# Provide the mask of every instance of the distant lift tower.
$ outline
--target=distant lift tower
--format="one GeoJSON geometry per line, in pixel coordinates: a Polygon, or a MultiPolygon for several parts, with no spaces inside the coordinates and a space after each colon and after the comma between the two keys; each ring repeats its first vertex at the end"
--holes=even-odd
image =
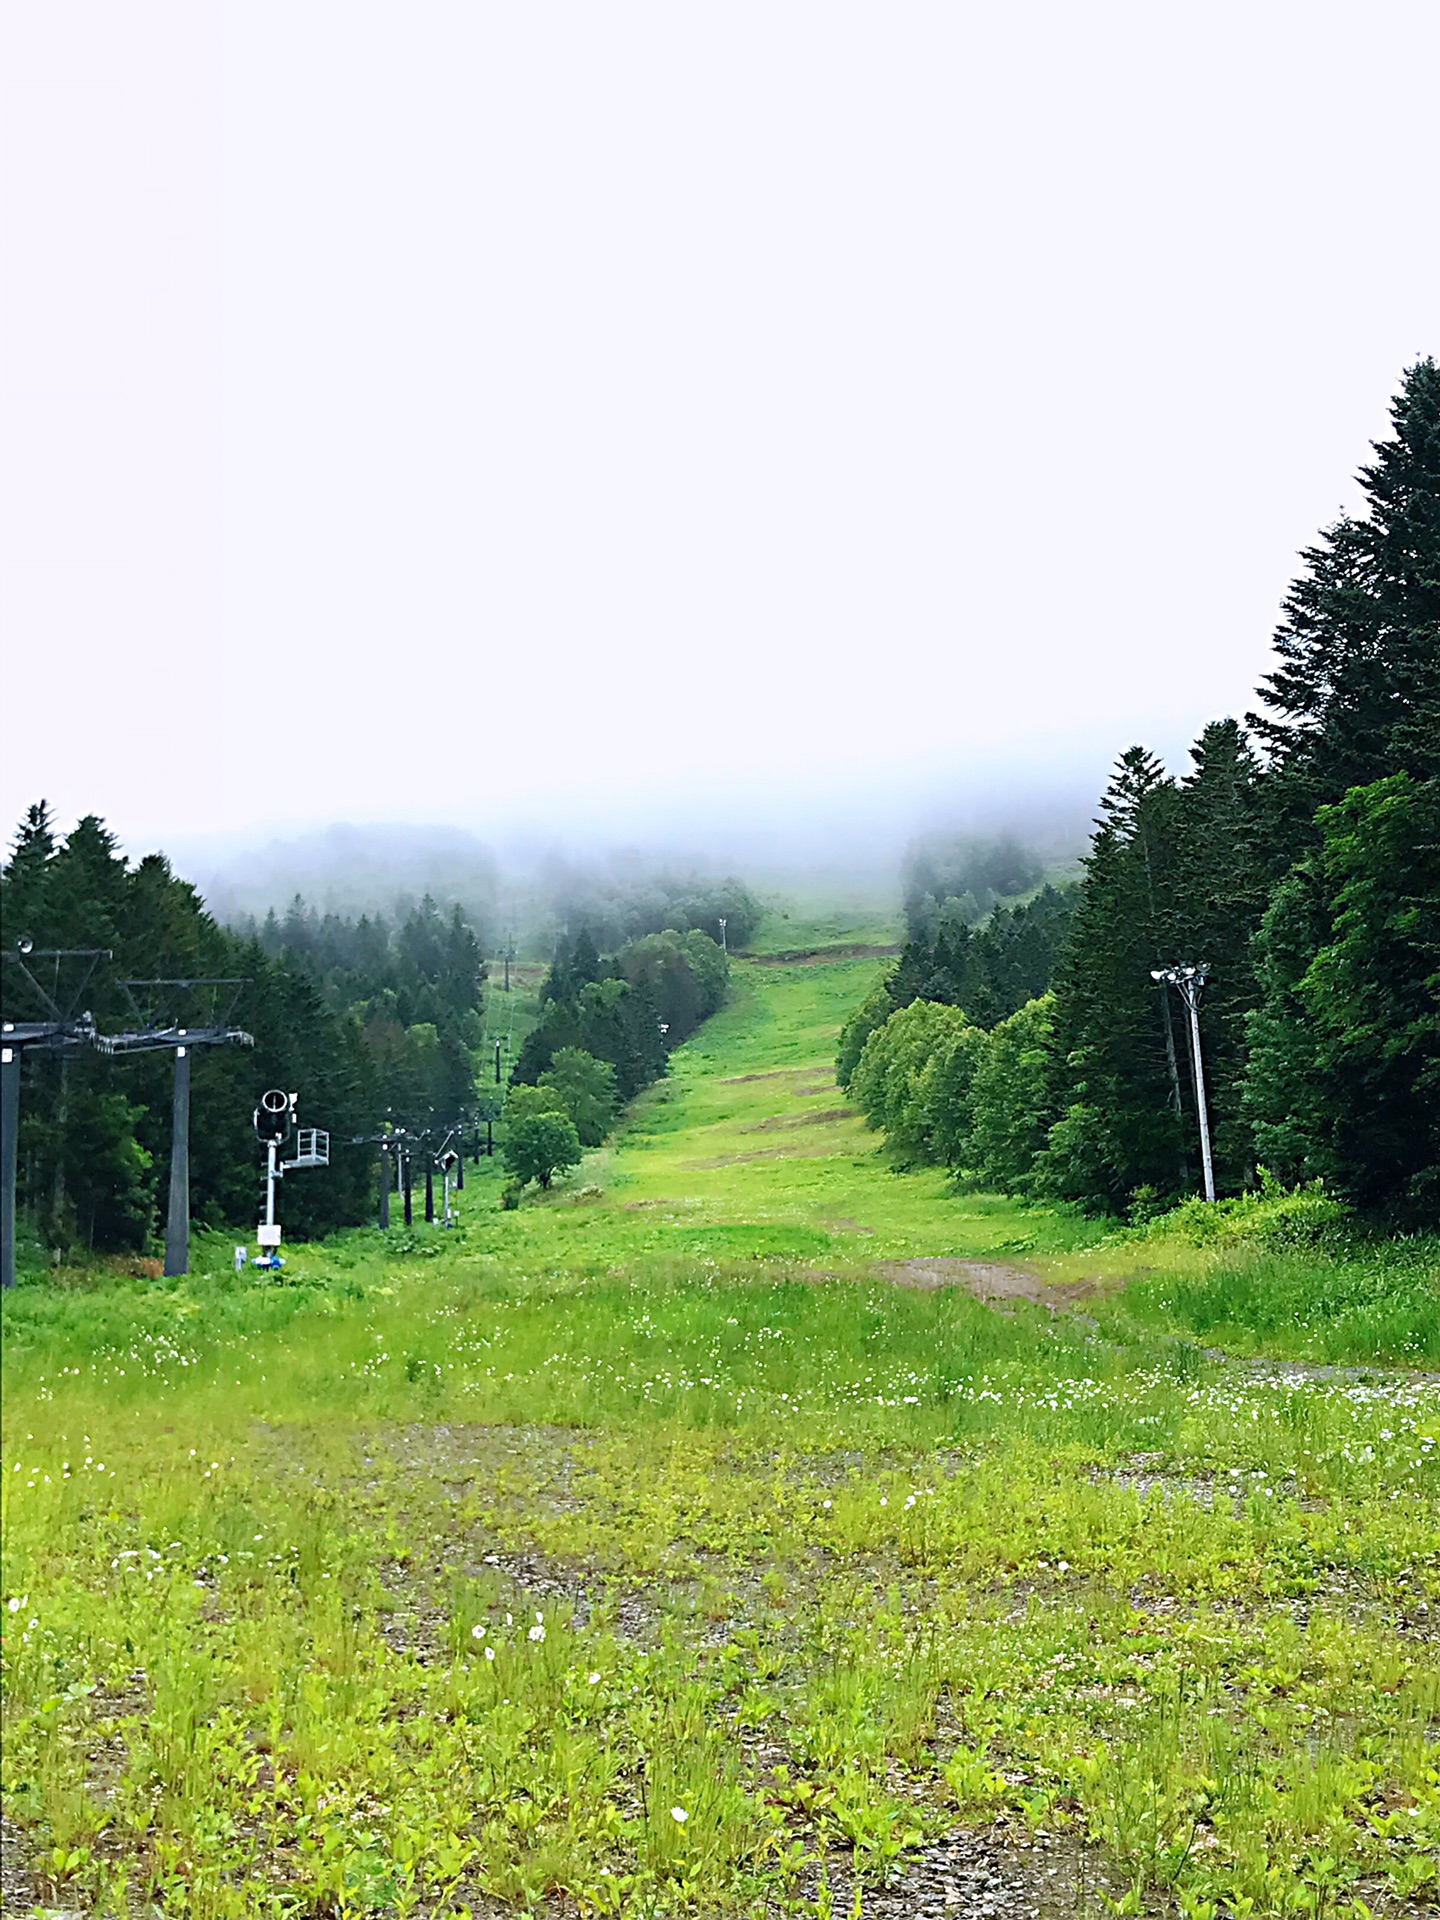
{"type": "Polygon", "coordinates": [[[284,1263],[279,1251],[283,1234],[275,1216],[275,1185],[289,1171],[328,1166],[330,1142],[328,1130],[296,1128],[297,1095],[273,1088],[263,1093],[253,1115],[255,1131],[266,1152],[265,1189],[266,1193],[265,1216],[256,1230],[260,1251],[253,1264],[264,1269],[279,1269],[284,1263]],[[289,1160],[282,1160],[279,1154],[294,1132],[296,1152],[289,1160]]]}
{"type": "Polygon", "coordinates": [[[3,953],[3,1011],[0,1015],[0,1286],[15,1285],[16,1184],[21,1071],[23,1053],[34,1047],[52,1054],[75,1054],[98,1038],[92,1013],[77,1010],[98,963],[111,957],[108,950],[35,950],[30,940],[21,938],[14,950],[3,953]],[[41,1018],[12,1018],[12,1010],[18,1015],[23,1009],[41,1018]]]}
{"type": "Polygon", "coordinates": [[[96,1038],[101,1052],[117,1054],[171,1050],[174,1056],[171,1157],[164,1267],[166,1276],[180,1276],[189,1272],[190,1192],[189,1160],[191,1059],[195,1047],[225,1045],[253,1046],[253,1036],[228,1022],[244,982],[239,979],[158,979],[120,981],[138,1020],[136,1030],[96,1038]],[[196,999],[197,995],[209,999],[210,1022],[187,1025],[145,1019],[144,1005],[162,999],[177,1005],[196,999]],[[216,1020],[220,996],[229,995],[225,1017],[216,1020]]]}

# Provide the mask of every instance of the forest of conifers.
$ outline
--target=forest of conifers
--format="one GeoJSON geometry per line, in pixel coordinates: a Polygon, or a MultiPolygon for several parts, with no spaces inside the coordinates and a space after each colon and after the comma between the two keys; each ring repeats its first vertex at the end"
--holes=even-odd
{"type": "MultiPolygon", "coordinates": [[[[1206,963],[1201,1042],[1220,1192],[1233,1193],[1265,1176],[1291,1186],[1319,1180],[1336,1199],[1405,1224],[1440,1216],[1440,370],[1428,359],[1409,370],[1392,408],[1393,430],[1360,476],[1366,505],[1322,534],[1291,589],[1256,713],[1206,726],[1180,779],[1140,746],[1120,755],[1078,883],[1044,886],[1035,860],[1004,839],[953,861],[923,847],[911,859],[904,954],[842,1032],[837,1075],[901,1161],[947,1165],[969,1183],[1144,1217],[1199,1187],[1194,1067],[1184,1009],[1153,973],[1181,962],[1206,963]]],[[[250,1109],[266,1085],[300,1090],[303,1121],[330,1129],[332,1167],[286,1194],[287,1230],[308,1236],[370,1218],[379,1172],[372,1136],[387,1124],[424,1129],[493,1113],[482,1043],[488,930],[428,897],[387,916],[320,914],[298,899],[285,915],[223,928],[160,854],[130,864],[97,816],[59,837],[43,802],[29,809],[0,882],[7,947],[109,949],[84,991],[102,1032],[134,1023],[125,978],[234,978],[225,1016],[254,1037],[254,1049],[203,1049],[194,1059],[191,1194],[196,1220],[214,1226],[252,1219],[258,1178],[250,1109]]],[[[760,911],[742,885],[670,886],[654,882],[588,890],[547,944],[554,961],[512,1077],[529,1092],[515,1111],[561,1114],[579,1146],[595,1143],[725,992],[720,916],[743,947],[760,911]]],[[[32,1260],[56,1249],[141,1250],[156,1229],[170,1128],[170,1053],[112,1059],[93,1049],[59,1058],[32,1049],[25,1066],[19,1152],[22,1240],[32,1260]]],[[[216,1006],[169,988],[163,1018],[199,1024],[216,1006]]]]}
{"type": "Polygon", "coordinates": [[[1393,431],[1359,475],[1365,507],[1322,533],[1289,592],[1256,713],[1206,726],[1180,779],[1138,745],[1120,755],[1078,885],[997,910],[974,932],[960,901],[911,899],[911,939],[892,975],[851,1018],[841,1039],[838,1076],[902,1161],[946,1164],[973,1183],[1142,1216],[1198,1189],[1199,1139],[1187,1017],[1172,989],[1152,975],[1177,964],[1205,963],[1201,1048],[1222,1195],[1266,1177],[1291,1186],[1320,1180],[1335,1199],[1402,1224],[1440,1219],[1440,368],[1426,359],[1408,371],[1392,408],[1393,431]]]}
{"type": "MultiPolygon", "coordinates": [[[[499,1111],[498,1094],[483,1053],[486,931],[428,897],[393,916],[320,914],[297,898],[287,913],[232,928],[220,926],[161,854],[130,864],[99,817],[85,817],[62,839],[42,802],[27,812],[0,878],[0,905],[10,963],[23,937],[35,952],[29,966],[63,1001],[78,992],[101,1034],[133,1028],[138,1017],[195,1028],[216,1017],[253,1037],[254,1046],[197,1048],[192,1063],[191,1204],[198,1225],[243,1227],[254,1221],[260,1180],[251,1111],[265,1087],[298,1091],[301,1123],[329,1129],[332,1161],[324,1176],[293,1179],[285,1194],[286,1233],[306,1238],[372,1218],[381,1168],[373,1137],[388,1125],[431,1135],[499,1111]],[[124,981],[233,979],[234,988],[163,987],[127,994],[124,981]],[[105,962],[41,961],[41,952],[106,949],[105,962]]],[[[759,911],[740,883],[667,884],[651,880],[630,889],[587,890],[581,903],[616,947],[603,961],[587,935],[562,944],[542,1031],[556,1037],[556,1020],[575,1002],[555,1104],[580,1116],[583,1137],[651,1078],[723,991],[724,957],[714,940],[722,913],[743,939],[759,911]]],[[[115,1057],[89,1046],[62,1056],[31,1047],[24,1056],[17,1168],[22,1265],[72,1250],[143,1251],[160,1222],[171,1135],[171,1051],[115,1057]]],[[[6,1019],[35,1018],[19,968],[6,964],[6,1019]]],[[[554,1048],[536,1063],[522,1059],[518,1078],[532,1081],[553,1065],[554,1048]]]]}

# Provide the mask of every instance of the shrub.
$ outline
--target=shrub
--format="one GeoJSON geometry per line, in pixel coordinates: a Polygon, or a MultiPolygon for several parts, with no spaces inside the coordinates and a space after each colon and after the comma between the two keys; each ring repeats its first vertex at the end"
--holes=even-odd
{"type": "Polygon", "coordinates": [[[540,1111],[509,1128],[502,1152],[505,1165],[522,1187],[533,1179],[544,1189],[549,1189],[554,1174],[580,1163],[582,1148],[574,1123],[564,1113],[540,1111]]]}

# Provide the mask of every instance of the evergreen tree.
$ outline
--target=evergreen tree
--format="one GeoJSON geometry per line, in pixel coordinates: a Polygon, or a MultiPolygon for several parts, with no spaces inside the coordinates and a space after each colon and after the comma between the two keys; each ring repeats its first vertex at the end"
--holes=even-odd
{"type": "Polygon", "coordinates": [[[1292,1179],[1319,1176],[1361,1208],[1395,1210],[1431,1222],[1440,1219],[1440,780],[1419,783],[1402,773],[1349,792],[1340,804],[1319,810],[1322,847],[1283,885],[1266,919],[1260,949],[1265,997],[1252,1022],[1253,1051],[1248,1092],[1261,1160],[1292,1179]]]}
{"type": "Polygon", "coordinates": [[[1049,989],[1074,909],[1076,889],[1047,886],[1031,901],[1013,906],[997,906],[979,926],[971,927],[951,913],[952,901],[936,913],[931,934],[913,933],[886,985],[891,1008],[900,1008],[919,998],[961,1007],[975,1024],[988,1027],[1049,989]]]}
{"type": "Polygon", "coordinates": [[[1290,590],[1274,645],[1281,662],[1260,688],[1267,712],[1249,717],[1252,727],[1269,751],[1277,777],[1272,790],[1272,851],[1279,864],[1301,855],[1314,839],[1312,823],[1317,806],[1338,800],[1346,790],[1404,770],[1423,780],[1440,776],[1440,367],[1426,358],[1407,371],[1392,409],[1393,437],[1375,445],[1375,459],[1358,475],[1366,504],[1361,516],[1341,518],[1303,557],[1307,569],[1290,590]]]}
{"type": "Polygon", "coordinates": [[[1143,1185],[1174,1194],[1185,1185],[1179,1057],[1171,1010],[1151,971],[1173,958],[1176,788],[1153,755],[1138,747],[1123,754],[1105,795],[1066,949],[1056,976],[1053,1045],[1057,1118],[1071,1121],[1047,1146],[1043,1178],[1047,1191],[1102,1208],[1122,1206],[1133,1189],[1143,1185]]]}
{"type": "Polygon", "coordinates": [[[57,850],[52,815],[43,800],[31,806],[16,833],[11,855],[0,876],[0,914],[8,941],[34,937],[33,930],[43,924],[50,866],[57,850]]]}
{"type": "MultiPolygon", "coordinates": [[[[1174,896],[1170,960],[1208,963],[1209,974],[1201,1005],[1202,1040],[1217,1180],[1222,1188],[1238,1188],[1249,1178],[1253,1165],[1253,1141],[1239,1098],[1247,1051],[1247,1022],[1257,995],[1251,947],[1268,897],[1260,765],[1243,729],[1232,718],[1206,727],[1192,750],[1193,771],[1179,786],[1175,819],[1174,896]]],[[[1189,1092],[1189,1025],[1176,1005],[1171,1036],[1187,1062],[1182,1080],[1189,1092]]]]}

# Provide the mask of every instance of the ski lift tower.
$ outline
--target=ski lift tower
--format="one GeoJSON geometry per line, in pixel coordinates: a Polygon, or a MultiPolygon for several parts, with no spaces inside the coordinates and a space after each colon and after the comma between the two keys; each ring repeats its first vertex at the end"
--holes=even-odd
{"type": "Polygon", "coordinates": [[[135,1030],[96,1038],[100,1051],[113,1055],[170,1050],[174,1060],[171,1153],[164,1264],[165,1276],[179,1276],[188,1273],[190,1238],[190,1180],[189,1161],[191,1062],[194,1049],[200,1046],[253,1046],[253,1036],[229,1022],[245,980],[237,978],[120,980],[138,1022],[135,1030]],[[159,1018],[161,1001],[170,1001],[169,1013],[180,1010],[180,1018],[159,1018]]]}
{"type": "Polygon", "coordinates": [[[21,1073],[23,1054],[33,1047],[52,1054],[74,1054],[97,1039],[96,1023],[90,1011],[79,1011],[79,1003],[99,962],[112,958],[109,950],[36,950],[31,939],[21,937],[13,951],[4,951],[0,995],[6,1004],[13,999],[16,1014],[24,1008],[42,1017],[19,1019],[0,1014],[0,1287],[14,1286],[17,1158],[21,1073]]]}
{"type": "Polygon", "coordinates": [[[327,1130],[297,1127],[298,1095],[271,1088],[263,1093],[252,1117],[256,1133],[266,1152],[265,1190],[266,1194],[265,1216],[256,1229],[260,1252],[252,1264],[266,1270],[278,1270],[284,1263],[279,1251],[283,1234],[275,1215],[275,1185],[287,1172],[329,1166],[330,1137],[327,1130]],[[295,1153],[290,1159],[281,1159],[281,1152],[294,1133],[295,1153]]]}
{"type": "Polygon", "coordinates": [[[463,1181],[463,1162],[460,1151],[447,1145],[440,1154],[438,1163],[441,1169],[443,1178],[443,1227],[448,1229],[458,1225],[458,1215],[452,1202],[452,1183],[458,1174],[463,1181]]]}

